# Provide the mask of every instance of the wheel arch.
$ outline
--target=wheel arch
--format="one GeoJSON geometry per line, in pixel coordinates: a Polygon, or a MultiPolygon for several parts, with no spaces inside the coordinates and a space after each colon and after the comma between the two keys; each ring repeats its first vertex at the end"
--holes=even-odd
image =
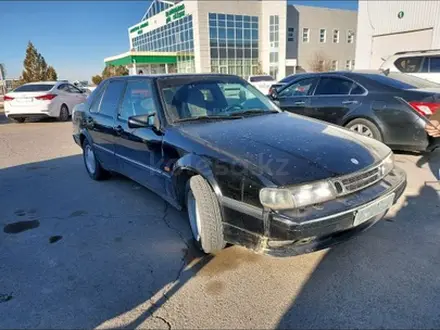
{"type": "Polygon", "coordinates": [[[80,137],[79,135],[81,147],[83,147],[83,144],[86,139],[87,139],[90,144],[94,143],[93,142],[93,141],[90,135],[86,130],[82,129],[80,132],[80,137]]]}
{"type": "Polygon", "coordinates": [[[208,161],[197,155],[193,154],[187,154],[178,160],[173,167],[172,178],[173,185],[175,188],[177,200],[180,205],[184,205],[186,189],[186,185],[189,179],[193,176],[197,175],[201,175],[208,183],[218,198],[222,197],[222,193],[213,173],[212,168],[208,161]]]}
{"type": "Polygon", "coordinates": [[[374,124],[378,129],[381,135],[383,141],[385,141],[385,139],[386,135],[384,134],[385,130],[385,128],[379,123],[379,119],[378,121],[377,118],[372,117],[363,115],[354,115],[349,117],[343,119],[343,121],[342,126],[345,127],[352,122],[357,119],[363,119],[368,121],[374,124]]]}

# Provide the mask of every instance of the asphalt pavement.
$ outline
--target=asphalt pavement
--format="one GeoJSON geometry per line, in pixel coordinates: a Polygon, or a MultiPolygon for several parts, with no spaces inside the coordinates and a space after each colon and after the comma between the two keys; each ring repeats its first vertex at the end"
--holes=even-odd
{"type": "Polygon", "coordinates": [[[0,117],[0,227],[0,328],[222,328],[440,328],[440,186],[433,173],[438,173],[440,157],[423,158],[412,154],[397,154],[397,164],[407,171],[409,182],[405,195],[383,220],[361,236],[330,249],[290,258],[276,258],[257,254],[243,248],[231,246],[215,256],[203,256],[193,247],[186,215],[175,210],[152,192],[121,176],[116,176],[107,181],[94,182],[87,176],[80,153],[71,136],[72,124],[51,121],[13,124],[0,117]]]}

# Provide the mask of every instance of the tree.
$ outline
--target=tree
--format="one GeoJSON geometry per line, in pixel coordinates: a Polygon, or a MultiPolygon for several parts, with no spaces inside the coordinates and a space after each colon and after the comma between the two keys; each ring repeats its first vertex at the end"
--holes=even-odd
{"type": "Polygon", "coordinates": [[[107,65],[102,72],[102,79],[106,79],[110,77],[117,76],[124,76],[129,74],[129,70],[124,66],[119,66],[107,65]]]}
{"type": "Polygon", "coordinates": [[[331,62],[325,54],[325,53],[321,52],[317,52],[316,51],[312,59],[310,60],[309,65],[311,71],[316,72],[323,72],[330,71],[331,69],[331,62]]]}
{"type": "Polygon", "coordinates": [[[3,94],[7,93],[6,92],[6,86],[4,82],[4,81],[6,77],[6,69],[4,64],[0,63],[0,82],[2,82],[2,86],[1,84],[0,89],[1,87],[0,92],[3,94]]]}
{"type": "Polygon", "coordinates": [[[92,76],[91,81],[92,79],[93,84],[98,85],[100,84],[103,79],[100,75],[94,75],[96,76],[92,76]]]}
{"type": "Polygon", "coordinates": [[[41,53],[39,53],[33,44],[29,41],[26,51],[26,55],[23,63],[24,65],[24,69],[22,75],[22,83],[50,80],[57,80],[57,75],[55,70],[52,66],[48,66],[48,65],[41,53]]]}
{"type": "Polygon", "coordinates": [[[58,78],[57,73],[53,67],[51,66],[50,65],[47,69],[46,74],[46,79],[50,81],[56,81],[58,78]]]}

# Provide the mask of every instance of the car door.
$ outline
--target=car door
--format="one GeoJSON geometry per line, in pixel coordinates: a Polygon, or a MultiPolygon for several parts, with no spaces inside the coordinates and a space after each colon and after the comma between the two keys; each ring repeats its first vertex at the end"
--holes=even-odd
{"type": "Polygon", "coordinates": [[[71,94],[70,96],[69,88],[67,83],[65,83],[58,86],[57,91],[58,96],[56,101],[59,103],[59,108],[62,104],[66,104],[69,109],[69,111],[71,111],[71,107],[70,105],[72,101],[71,94]]]}
{"type": "MultiPolygon", "coordinates": [[[[115,150],[119,166],[120,172],[161,195],[165,193],[165,178],[170,177],[163,171],[162,152],[162,134],[152,127],[132,128],[128,127],[128,119],[132,116],[152,114],[157,114],[159,108],[158,104],[158,100],[154,93],[153,83],[151,79],[145,77],[141,78],[135,78],[128,80],[124,95],[115,124],[115,150]]],[[[152,116],[151,120],[155,120],[152,116]]]]}
{"type": "Polygon", "coordinates": [[[359,106],[362,102],[362,95],[366,95],[366,90],[356,83],[351,80],[344,77],[334,76],[321,76],[317,86],[311,99],[311,104],[306,115],[321,120],[336,124],[340,124],[347,113],[359,106]]]}
{"type": "Polygon", "coordinates": [[[283,110],[301,115],[305,115],[310,105],[310,95],[312,94],[318,80],[318,78],[314,77],[310,77],[295,81],[288,86],[282,89],[278,94],[276,101],[278,101],[279,107],[283,110]]]}
{"type": "Polygon", "coordinates": [[[114,128],[115,124],[115,120],[125,87],[125,80],[114,80],[106,83],[94,97],[89,110],[84,119],[84,125],[91,137],[95,154],[106,169],[111,170],[118,171],[118,164],[115,157],[115,132],[114,128]]]}

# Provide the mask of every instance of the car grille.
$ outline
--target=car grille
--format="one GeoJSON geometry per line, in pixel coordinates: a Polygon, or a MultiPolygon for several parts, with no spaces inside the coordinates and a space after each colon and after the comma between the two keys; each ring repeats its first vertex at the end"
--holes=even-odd
{"type": "Polygon", "coordinates": [[[354,192],[365,188],[379,181],[383,178],[382,164],[380,164],[372,168],[360,173],[355,173],[335,180],[334,183],[337,192],[341,195],[354,192]]]}

